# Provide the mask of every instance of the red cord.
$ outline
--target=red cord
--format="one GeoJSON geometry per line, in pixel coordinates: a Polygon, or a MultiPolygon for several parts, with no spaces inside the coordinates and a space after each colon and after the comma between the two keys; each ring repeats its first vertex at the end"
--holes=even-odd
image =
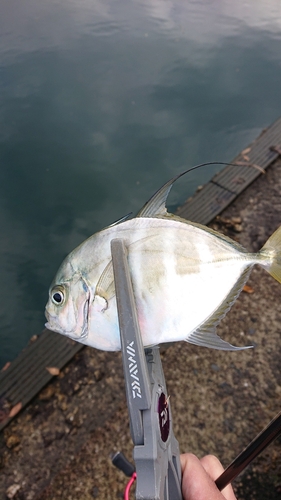
{"type": "Polygon", "coordinates": [[[127,484],[124,494],[124,500],[129,500],[129,493],[132,485],[136,479],[137,476],[136,472],[134,472],[131,477],[128,483],[127,484]]]}

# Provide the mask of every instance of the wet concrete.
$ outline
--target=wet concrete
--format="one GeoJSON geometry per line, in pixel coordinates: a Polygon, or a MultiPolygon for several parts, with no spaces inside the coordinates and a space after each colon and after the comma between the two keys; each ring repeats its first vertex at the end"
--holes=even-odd
{"type": "MultiPolygon", "coordinates": [[[[110,453],[120,449],[131,459],[132,452],[120,353],[106,353],[85,347],[72,361],[4,431],[0,437],[0,499],[34,500],[109,499],[122,497],[127,478],[111,464],[110,453]]],[[[257,267],[251,273],[248,292],[242,292],[238,300],[217,329],[221,337],[237,345],[253,344],[256,348],[242,352],[227,353],[200,348],[181,342],[164,349],[162,353],[163,365],[169,392],[174,422],[174,430],[182,452],[189,451],[201,456],[207,453],[215,453],[226,466],[280,410],[281,383],[280,360],[281,314],[280,310],[281,286],[263,270],[257,267]]],[[[281,161],[277,161],[246,190],[212,225],[241,243],[250,251],[257,251],[281,223],[281,161]]],[[[234,483],[238,499],[281,499],[281,440],[277,439],[234,483]]]]}

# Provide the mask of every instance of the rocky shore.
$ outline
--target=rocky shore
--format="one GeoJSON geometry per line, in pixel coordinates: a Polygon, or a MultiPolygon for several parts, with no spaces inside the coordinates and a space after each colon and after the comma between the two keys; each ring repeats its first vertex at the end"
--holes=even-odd
{"type": "MultiPolygon", "coordinates": [[[[120,353],[103,352],[84,347],[73,359],[11,424],[0,434],[0,499],[31,500],[90,500],[94,498],[104,500],[122,497],[127,478],[111,464],[111,454],[120,449],[132,460],[132,444],[130,436],[120,353]]],[[[236,456],[269,422],[280,411],[281,381],[280,361],[281,357],[280,333],[281,329],[281,286],[263,270],[257,267],[252,272],[248,286],[218,328],[219,336],[236,345],[254,345],[254,349],[240,352],[221,352],[197,347],[181,342],[162,349],[163,366],[168,387],[174,423],[174,430],[182,452],[190,451],[200,456],[213,452],[227,466],[236,456]]],[[[250,251],[257,252],[281,223],[281,163],[279,159],[227,208],[211,225],[240,242],[250,251]]],[[[277,439],[234,483],[238,500],[273,500],[281,498],[281,440],[277,439]]]]}

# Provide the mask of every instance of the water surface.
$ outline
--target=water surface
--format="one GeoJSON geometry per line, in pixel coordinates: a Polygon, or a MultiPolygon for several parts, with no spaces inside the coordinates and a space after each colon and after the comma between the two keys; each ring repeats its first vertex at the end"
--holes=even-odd
{"type": "MultiPolygon", "coordinates": [[[[241,1],[208,2],[173,0],[162,1],[92,0],[60,2],[53,0],[4,0],[1,7],[0,28],[0,225],[1,229],[0,336],[0,366],[17,355],[31,336],[40,332],[44,325],[44,309],[49,285],[64,256],[86,237],[130,211],[136,212],[161,184],[187,167],[206,161],[229,161],[267,126],[281,115],[281,62],[280,39],[281,27],[280,4],[278,0],[249,2],[241,1]]],[[[181,203],[222,167],[212,167],[194,172],[175,186],[169,199],[172,206],[181,203]]]]}

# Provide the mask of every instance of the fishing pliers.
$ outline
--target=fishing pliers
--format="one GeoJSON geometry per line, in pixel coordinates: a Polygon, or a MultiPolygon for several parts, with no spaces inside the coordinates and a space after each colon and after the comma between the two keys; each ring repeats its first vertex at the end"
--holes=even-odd
{"type": "Polygon", "coordinates": [[[136,472],[136,500],[182,500],[181,485],[181,475],[179,445],[173,433],[171,409],[166,387],[158,346],[144,348],[139,327],[125,244],[122,239],[114,239],[111,243],[111,248],[119,324],[123,364],[131,434],[134,445],[134,457],[136,472]]]}

